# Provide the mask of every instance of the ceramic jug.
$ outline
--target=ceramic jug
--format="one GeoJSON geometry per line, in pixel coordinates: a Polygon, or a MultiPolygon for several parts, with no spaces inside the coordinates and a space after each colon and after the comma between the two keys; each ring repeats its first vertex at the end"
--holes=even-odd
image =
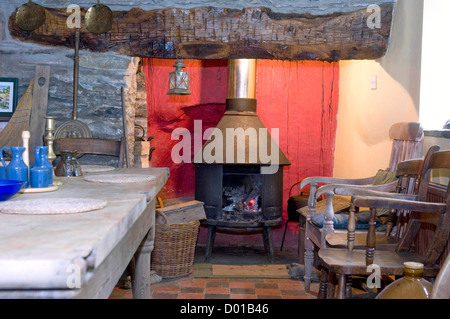
{"type": "Polygon", "coordinates": [[[47,156],[48,152],[48,146],[37,146],[35,149],[35,162],[30,168],[30,170],[39,167],[47,168],[48,171],[47,176],[47,186],[50,187],[53,185],[53,167],[49,160],[47,156]]]}
{"type": "MultiPolygon", "coordinates": [[[[22,155],[25,150],[25,147],[14,146],[10,148],[12,155],[11,161],[6,167],[5,172],[6,170],[6,179],[11,180],[17,180],[24,181],[25,183],[24,187],[28,187],[28,167],[23,160],[22,155]]],[[[3,163],[3,156],[2,156],[1,159],[3,163]]]]}
{"type": "Polygon", "coordinates": [[[404,262],[404,272],[405,276],[396,280],[383,289],[377,297],[377,299],[427,299],[430,297],[432,289],[432,284],[428,281],[422,277],[424,265],[420,263],[414,262],[404,262]]]}
{"type": "Polygon", "coordinates": [[[58,164],[55,169],[55,176],[69,177],[73,177],[82,176],[82,172],[81,167],[76,159],[76,152],[69,151],[65,150],[67,151],[61,151],[61,160],[58,164]]]}

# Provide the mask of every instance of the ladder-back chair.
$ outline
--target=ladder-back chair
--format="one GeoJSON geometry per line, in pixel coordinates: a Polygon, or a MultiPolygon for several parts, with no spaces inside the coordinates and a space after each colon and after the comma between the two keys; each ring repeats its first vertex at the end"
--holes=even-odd
{"type": "Polygon", "coordinates": [[[321,248],[318,254],[322,272],[318,298],[332,297],[333,290],[329,286],[333,287],[334,279],[338,274],[338,298],[346,298],[351,297],[351,291],[346,284],[350,276],[369,276],[368,266],[373,265],[377,267],[381,276],[403,276],[403,263],[408,261],[417,262],[424,264],[424,277],[431,278],[436,277],[440,270],[438,260],[445,257],[445,249],[448,244],[450,225],[450,181],[445,189],[437,193],[435,185],[431,181],[430,176],[432,169],[450,169],[450,151],[441,151],[432,153],[428,162],[424,162],[420,178],[418,192],[416,200],[374,196],[352,196],[352,204],[356,207],[370,207],[370,213],[369,229],[365,249],[355,250],[332,248],[321,248]],[[375,230],[376,208],[385,208],[410,211],[409,218],[404,235],[398,243],[394,251],[382,251],[377,249],[375,230]],[[426,247],[418,249],[417,244],[421,239],[423,229],[432,230],[432,236],[428,238],[426,247]],[[440,194],[441,199],[436,202],[430,200],[429,193],[440,194]]]}
{"type": "MultiPolygon", "coordinates": [[[[87,154],[102,155],[113,156],[117,157],[117,167],[121,168],[124,164],[124,160],[126,162],[126,158],[125,154],[126,148],[125,138],[123,137],[119,140],[108,139],[90,138],[60,138],[54,140],[54,152],[58,155],[62,151],[66,150],[71,151],[77,151],[78,154],[87,154]]],[[[128,163],[125,163],[127,168],[128,167],[128,163]]]]}
{"type": "MultiPolygon", "coordinates": [[[[304,277],[305,285],[305,290],[309,291],[315,259],[315,251],[326,246],[326,236],[334,231],[333,220],[333,216],[329,216],[324,222],[322,227],[317,226],[310,220],[317,212],[316,206],[318,198],[317,191],[319,185],[328,184],[350,185],[357,186],[372,186],[372,189],[387,192],[395,192],[397,184],[394,180],[388,183],[380,185],[373,185],[376,180],[378,173],[371,177],[358,179],[348,179],[328,177],[310,177],[303,180],[300,185],[300,190],[304,189],[308,185],[310,188],[308,206],[298,211],[305,222],[298,225],[305,224],[304,228],[300,226],[299,233],[299,245],[300,255],[304,250],[304,257],[305,273],[304,277]]],[[[400,122],[392,125],[389,131],[389,136],[392,141],[392,149],[389,161],[389,167],[385,170],[386,174],[391,173],[396,171],[398,163],[406,160],[420,158],[422,154],[423,139],[424,137],[423,129],[419,122],[400,122]]],[[[347,199],[347,207],[350,208],[350,203],[347,199]]],[[[379,173],[383,173],[380,169],[379,173]]]]}

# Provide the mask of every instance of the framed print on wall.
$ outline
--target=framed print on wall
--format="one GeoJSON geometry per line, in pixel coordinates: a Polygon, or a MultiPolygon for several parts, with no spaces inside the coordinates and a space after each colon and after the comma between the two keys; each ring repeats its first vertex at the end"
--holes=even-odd
{"type": "Polygon", "coordinates": [[[0,78],[0,117],[11,117],[16,109],[17,105],[18,89],[18,78],[0,78]]]}

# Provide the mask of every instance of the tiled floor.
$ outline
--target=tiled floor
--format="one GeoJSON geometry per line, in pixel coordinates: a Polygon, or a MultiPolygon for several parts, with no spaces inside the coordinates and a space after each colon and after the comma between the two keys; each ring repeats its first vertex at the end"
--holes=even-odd
{"type": "MultiPolygon", "coordinates": [[[[242,278],[238,279],[216,278],[195,278],[191,275],[174,280],[166,279],[160,282],[151,285],[151,298],[154,299],[316,299],[319,284],[314,282],[311,286],[311,291],[307,293],[304,288],[304,284],[302,281],[290,279],[248,279],[242,278]]],[[[132,299],[132,290],[117,286],[109,298],[113,299],[132,299]]]]}
{"type": "MultiPolygon", "coordinates": [[[[310,291],[307,293],[304,288],[304,282],[292,279],[265,279],[259,278],[255,279],[245,278],[234,279],[220,278],[195,278],[192,274],[187,276],[175,279],[164,279],[157,283],[151,285],[151,298],[154,299],[316,299],[319,285],[318,283],[312,283],[310,291]]],[[[215,247],[214,252],[211,258],[210,262],[214,264],[225,264],[236,265],[267,264],[267,257],[263,248],[259,247],[252,247],[242,246],[240,247],[215,247]]],[[[281,251],[275,248],[276,263],[286,265],[297,262],[298,258],[297,247],[286,247],[281,251]]],[[[132,299],[132,294],[131,290],[118,285],[111,294],[110,298],[115,299],[132,299]]],[[[204,246],[197,246],[194,263],[204,263],[204,246]]]]}

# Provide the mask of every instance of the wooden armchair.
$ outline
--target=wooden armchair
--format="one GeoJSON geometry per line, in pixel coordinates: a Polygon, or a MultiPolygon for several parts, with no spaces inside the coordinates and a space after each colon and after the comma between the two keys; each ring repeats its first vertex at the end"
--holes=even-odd
{"type": "MultiPolygon", "coordinates": [[[[373,185],[377,175],[371,177],[358,179],[347,179],[327,177],[312,177],[304,179],[300,185],[300,191],[308,185],[310,188],[308,203],[308,208],[299,210],[300,217],[305,219],[305,226],[299,228],[299,246],[300,254],[304,250],[304,257],[305,273],[304,277],[305,285],[305,290],[309,291],[314,262],[315,250],[326,246],[326,238],[328,234],[335,232],[333,224],[333,217],[334,213],[327,215],[322,227],[318,227],[311,221],[311,217],[315,215],[318,196],[317,195],[318,185],[330,184],[343,185],[362,187],[370,187],[371,190],[376,190],[386,192],[395,192],[397,188],[397,182],[393,181],[385,184],[377,185],[373,185]]],[[[421,157],[423,140],[423,130],[419,122],[403,122],[394,124],[390,129],[389,136],[393,141],[389,165],[386,172],[395,172],[397,168],[398,163],[407,160],[421,157]]],[[[350,207],[350,203],[348,199],[348,207],[350,207]]],[[[330,210],[333,211],[332,205],[330,210]]],[[[327,204],[333,203],[331,201],[327,204]]]]}
{"type": "Polygon", "coordinates": [[[440,270],[439,261],[446,258],[446,248],[448,244],[450,225],[450,183],[445,187],[440,187],[430,181],[431,170],[435,169],[450,168],[450,150],[432,153],[428,163],[424,162],[424,168],[420,177],[417,200],[395,198],[394,196],[389,197],[367,196],[352,196],[352,204],[356,207],[370,207],[369,229],[365,249],[358,249],[350,250],[346,248],[323,248],[318,251],[319,262],[322,269],[321,280],[318,298],[333,297],[335,280],[338,274],[338,298],[346,298],[351,297],[351,290],[347,284],[348,280],[352,276],[371,276],[369,265],[373,265],[378,270],[381,276],[403,276],[403,263],[407,261],[419,262],[424,264],[424,277],[432,278],[437,276],[440,270]],[[375,231],[376,208],[385,208],[409,211],[409,219],[404,235],[398,243],[394,251],[383,251],[376,249],[377,245],[375,231]],[[426,240],[422,237],[427,233],[426,240]]]}
{"type": "MultiPolygon", "coordinates": [[[[114,156],[118,158],[117,167],[123,167],[125,161],[126,162],[126,156],[125,158],[126,150],[126,146],[125,139],[123,136],[120,140],[107,139],[91,138],[60,138],[54,140],[54,151],[57,156],[62,150],[76,151],[80,154],[88,154],[103,155],[114,156]]],[[[129,163],[126,163],[125,163],[127,168],[129,163]]]]}

